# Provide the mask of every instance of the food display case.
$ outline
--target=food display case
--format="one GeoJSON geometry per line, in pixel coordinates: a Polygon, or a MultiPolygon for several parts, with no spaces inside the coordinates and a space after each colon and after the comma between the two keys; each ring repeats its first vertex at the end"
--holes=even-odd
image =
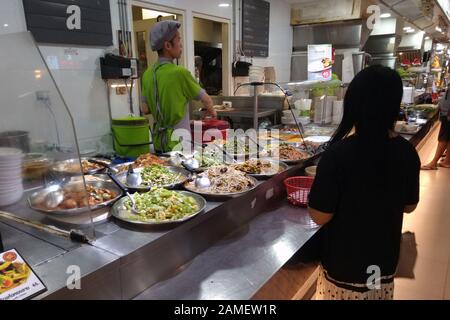
{"type": "MultiPolygon", "coordinates": [[[[94,173],[90,164],[80,159],[77,139],[72,116],[37,46],[30,33],[18,33],[0,36],[1,45],[0,54],[0,69],[3,76],[8,81],[3,81],[0,90],[2,101],[0,108],[0,208],[2,221],[7,224],[11,223],[61,237],[76,237],[71,229],[78,229],[78,236],[95,239],[94,223],[101,215],[93,213],[97,209],[105,207],[121,194],[114,184],[84,173],[94,173]],[[17,61],[17,53],[21,54],[21,59],[17,61]]],[[[3,235],[4,241],[9,239],[3,235]]]]}

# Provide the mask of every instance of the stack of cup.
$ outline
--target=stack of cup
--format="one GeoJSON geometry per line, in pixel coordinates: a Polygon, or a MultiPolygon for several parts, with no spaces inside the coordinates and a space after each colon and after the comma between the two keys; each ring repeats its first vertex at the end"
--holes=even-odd
{"type": "Polygon", "coordinates": [[[24,191],[22,180],[22,164],[23,154],[21,149],[0,147],[0,206],[7,206],[13,204],[21,199],[24,191]]]}

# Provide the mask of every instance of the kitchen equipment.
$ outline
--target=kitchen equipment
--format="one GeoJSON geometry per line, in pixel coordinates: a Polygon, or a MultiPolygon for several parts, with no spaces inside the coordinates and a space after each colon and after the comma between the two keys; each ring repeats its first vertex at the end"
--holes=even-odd
{"type": "Polygon", "coordinates": [[[141,175],[133,170],[133,166],[131,165],[129,165],[127,172],[126,181],[128,186],[135,188],[141,185],[142,184],[142,180],[141,175]]]}
{"type": "Polygon", "coordinates": [[[213,119],[207,119],[200,121],[191,121],[191,126],[192,134],[196,143],[207,143],[213,141],[217,139],[221,139],[226,140],[227,138],[227,131],[230,127],[229,122],[221,120],[213,119]]]}
{"type": "Polygon", "coordinates": [[[288,197],[288,201],[295,206],[306,207],[308,203],[308,198],[314,179],[313,177],[298,176],[294,177],[287,178],[284,182],[287,192],[288,197]]]}
{"type": "Polygon", "coordinates": [[[149,152],[150,139],[148,119],[141,117],[137,117],[131,116],[129,117],[112,119],[112,131],[114,143],[114,149],[118,155],[122,156],[135,157],[149,152]]]}
{"type": "Polygon", "coordinates": [[[250,188],[244,191],[239,192],[227,193],[218,193],[208,192],[208,190],[204,190],[195,188],[195,182],[186,182],[184,185],[185,189],[203,196],[204,197],[210,199],[222,199],[233,198],[238,197],[256,188],[258,183],[257,182],[256,178],[249,176],[249,177],[253,182],[253,187],[250,188]]]}
{"type": "Polygon", "coordinates": [[[192,178],[195,184],[195,187],[201,189],[209,188],[211,186],[211,182],[209,178],[206,176],[201,176],[197,175],[197,169],[200,167],[195,168],[189,165],[187,162],[184,161],[181,163],[184,168],[193,174],[192,178]]]}
{"type": "Polygon", "coordinates": [[[63,194],[62,190],[56,190],[51,192],[50,192],[45,196],[45,200],[44,202],[46,207],[50,209],[54,209],[58,207],[64,200],[64,192],[63,194]]]}
{"type": "Polygon", "coordinates": [[[115,218],[124,222],[138,226],[146,227],[168,225],[178,224],[186,221],[196,216],[204,211],[206,207],[206,200],[201,196],[197,194],[191,192],[185,191],[177,191],[177,193],[190,197],[194,198],[198,205],[199,210],[188,216],[177,220],[165,221],[140,221],[133,216],[136,214],[132,212],[125,207],[125,201],[128,199],[125,197],[116,202],[112,208],[112,214],[115,218]]]}
{"type": "Polygon", "coordinates": [[[30,153],[25,155],[23,162],[22,171],[23,177],[30,180],[43,178],[49,171],[53,163],[53,160],[45,156],[45,154],[39,153],[30,153]]]}
{"type": "MultiPolygon", "coordinates": [[[[182,168],[167,166],[163,167],[165,168],[171,172],[179,175],[180,176],[180,180],[176,182],[157,186],[158,187],[169,189],[173,189],[183,185],[183,183],[187,181],[189,177],[189,172],[182,168]]],[[[118,175],[117,174],[117,179],[128,188],[139,191],[146,191],[150,190],[153,186],[143,185],[136,187],[131,187],[131,186],[127,184],[126,179],[127,172],[125,172],[118,175]]],[[[136,173],[141,173],[145,168],[138,168],[134,169],[136,173]]]]}
{"type": "Polygon", "coordinates": [[[24,225],[30,226],[37,229],[48,232],[48,233],[68,238],[74,241],[82,243],[92,244],[92,240],[86,235],[82,231],[73,229],[69,231],[64,230],[37,222],[20,217],[14,215],[6,212],[0,211],[0,217],[20,223],[24,225]]]}
{"type": "Polygon", "coordinates": [[[30,151],[30,145],[29,132],[25,131],[6,131],[0,133],[0,146],[8,147],[17,148],[21,150],[25,153],[31,152],[30,151]]]}
{"type": "Polygon", "coordinates": [[[114,174],[110,173],[107,174],[110,178],[126,195],[130,200],[132,206],[131,207],[131,211],[136,214],[137,214],[136,208],[136,204],[134,198],[129,192],[128,188],[125,187],[121,182],[114,174]]]}
{"type": "Polygon", "coordinates": [[[122,192],[115,184],[110,181],[101,179],[95,179],[89,180],[87,175],[86,180],[86,185],[96,188],[101,188],[113,191],[116,195],[116,197],[102,203],[92,206],[87,206],[79,208],[68,209],[54,208],[46,208],[47,197],[50,193],[57,192],[62,192],[63,189],[67,188],[77,190],[85,191],[84,183],[81,181],[70,182],[64,185],[53,185],[35,192],[28,198],[28,202],[31,208],[38,211],[48,214],[63,216],[74,216],[91,210],[95,210],[109,206],[122,196],[122,192]]]}
{"type": "Polygon", "coordinates": [[[271,163],[275,168],[278,168],[278,171],[273,173],[250,173],[246,172],[246,174],[253,177],[257,179],[265,179],[270,178],[288,169],[288,165],[286,163],[272,159],[268,158],[260,158],[259,160],[263,161],[267,161],[271,163]]]}

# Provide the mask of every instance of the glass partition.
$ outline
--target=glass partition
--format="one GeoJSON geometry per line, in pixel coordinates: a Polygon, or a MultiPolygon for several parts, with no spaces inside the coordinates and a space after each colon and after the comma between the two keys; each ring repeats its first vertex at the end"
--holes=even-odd
{"type": "Polygon", "coordinates": [[[53,233],[44,227],[51,225],[62,230],[58,235],[68,237],[68,230],[79,229],[90,237],[95,237],[93,223],[108,213],[92,211],[106,204],[119,193],[113,184],[102,177],[82,174],[95,172],[95,166],[85,160],[81,161],[73,120],[63,98],[30,33],[18,33],[0,36],[0,71],[3,77],[0,93],[0,207],[2,221],[7,222],[19,216],[14,222],[19,226],[25,219],[32,227],[35,222],[44,224],[43,232],[53,233]]]}

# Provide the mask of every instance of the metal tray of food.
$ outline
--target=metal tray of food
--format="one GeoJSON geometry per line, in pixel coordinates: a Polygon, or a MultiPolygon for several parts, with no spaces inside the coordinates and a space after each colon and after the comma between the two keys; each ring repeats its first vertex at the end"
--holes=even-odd
{"type": "Polygon", "coordinates": [[[169,225],[181,223],[191,219],[205,210],[207,202],[203,197],[197,194],[191,192],[185,191],[172,191],[181,194],[185,196],[192,197],[197,203],[199,209],[188,216],[183,217],[182,219],[161,221],[150,220],[148,221],[135,220],[132,216],[137,215],[130,210],[125,207],[125,203],[129,198],[125,196],[120,199],[113,205],[112,210],[112,214],[115,218],[119,220],[133,225],[142,226],[156,226],[169,225]]]}
{"type": "MultiPolygon", "coordinates": [[[[74,159],[70,159],[56,162],[50,170],[56,173],[72,176],[81,174],[80,161],[75,158],[74,159]]],[[[105,167],[101,166],[100,164],[92,163],[87,160],[90,158],[81,158],[81,165],[83,169],[83,174],[88,175],[99,173],[105,170],[105,167]],[[91,167],[92,169],[88,168],[91,167]]],[[[94,160],[104,162],[108,165],[111,164],[111,161],[107,159],[102,159],[96,159],[94,160]]]]}
{"type": "Polygon", "coordinates": [[[303,157],[302,158],[294,159],[288,159],[281,157],[276,156],[272,154],[273,150],[272,149],[268,151],[266,150],[264,154],[263,155],[267,158],[278,160],[288,165],[292,165],[300,163],[312,157],[314,155],[310,152],[294,146],[290,144],[284,144],[286,145],[297,151],[303,155],[303,157]]]}
{"type": "MultiPolygon", "coordinates": [[[[271,173],[252,173],[245,170],[237,169],[244,172],[248,175],[254,177],[258,179],[265,179],[270,178],[288,169],[289,166],[286,163],[269,158],[262,158],[258,159],[251,159],[245,162],[259,160],[262,161],[266,161],[270,163],[275,166],[278,166],[278,171],[271,173]]],[[[234,164],[235,167],[243,164],[246,162],[234,164]]]]}
{"type": "Polygon", "coordinates": [[[77,199],[72,199],[70,194],[78,197],[80,201],[87,201],[83,195],[86,191],[83,181],[70,182],[63,186],[55,185],[45,188],[33,193],[28,199],[29,206],[33,209],[44,213],[65,216],[72,216],[81,214],[90,210],[95,210],[109,206],[122,196],[122,192],[112,181],[96,179],[91,181],[86,181],[87,188],[90,186],[99,189],[106,189],[113,193],[113,196],[108,200],[98,204],[89,206],[81,206],[71,209],[64,208],[64,202],[59,206],[57,208],[53,209],[46,208],[44,203],[47,195],[52,192],[63,190],[68,190],[64,194],[64,201],[70,199],[74,200],[78,203],[77,199]]]}
{"type": "MultiPolygon", "coordinates": [[[[241,196],[246,193],[256,188],[258,184],[257,179],[254,177],[247,175],[246,176],[251,183],[252,183],[252,187],[249,188],[245,190],[237,192],[211,192],[209,188],[208,189],[204,189],[196,188],[195,186],[195,182],[192,180],[188,181],[184,184],[184,188],[189,191],[199,194],[210,199],[212,198],[217,199],[222,199],[233,198],[241,196]]],[[[206,172],[202,173],[206,175],[206,172]]]]}
{"type": "MultiPolygon", "coordinates": [[[[142,185],[138,187],[132,187],[127,184],[126,180],[127,172],[124,172],[116,176],[120,182],[130,189],[143,192],[143,191],[147,191],[154,187],[159,187],[169,189],[173,189],[181,186],[190,178],[191,174],[186,170],[182,168],[171,166],[162,166],[166,169],[172,173],[179,175],[180,177],[179,181],[175,182],[158,185],[152,184],[154,185],[142,185]]],[[[134,169],[134,172],[140,173],[146,168],[144,167],[134,169]]]]}

